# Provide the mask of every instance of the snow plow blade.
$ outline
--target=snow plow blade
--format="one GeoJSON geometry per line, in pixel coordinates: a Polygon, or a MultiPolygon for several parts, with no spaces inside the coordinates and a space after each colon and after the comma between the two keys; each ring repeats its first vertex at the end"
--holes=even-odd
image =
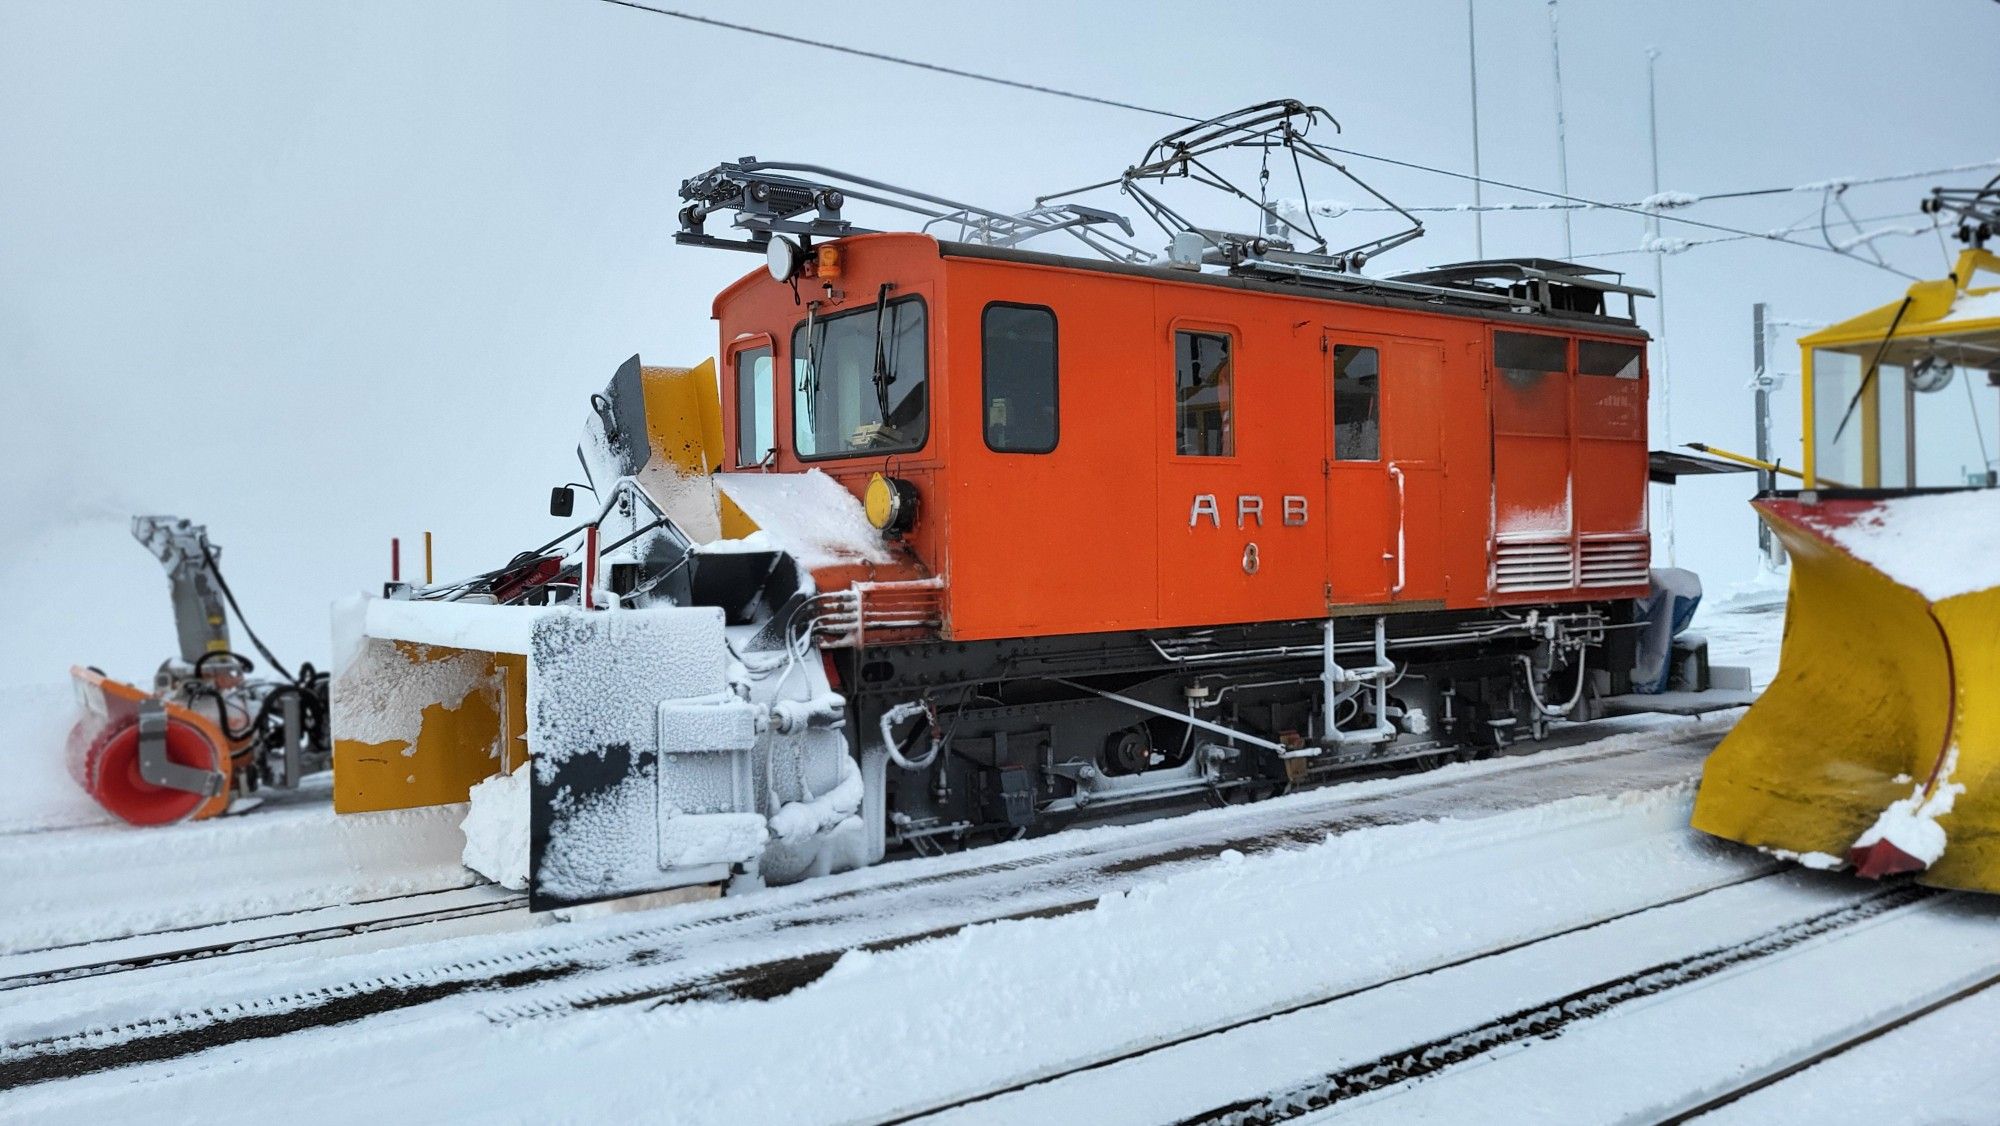
{"type": "Polygon", "coordinates": [[[1916,872],[1919,883],[2000,893],[2000,634],[2000,583],[1980,583],[1993,578],[1994,558],[1967,551],[1949,579],[1929,577],[1954,569],[1920,557],[1953,552],[1956,541],[2000,521],[2000,495],[1988,492],[1883,498],[1763,499],[1754,503],[1791,555],[1792,575],[1778,676],[1706,762],[1694,809],[1695,829],[1763,849],[1799,855],[1819,867],[1850,866],[1866,877],[1916,872]]]}
{"type": "Polygon", "coordinates": [[[610,611],[369,599],[345,611],[357,639],[332,685],[336,811],[344,813],[466,801],[474,785],[525,760],[526,887],[535,910],[741,878],[778,883],[867,863],[879,846],[860,831],[861,773],[847,749],[842,698],[831,691],[819,662],[760,649],[754,636],[733,641],[757,668],[746,671],[727,639],[728,617],[720,607],[699,606],[610,611]]]}
{"type": "Polygon", "coordinates": [[[473,786],[493,774],[513,770],[525,757],[526,672],[524,655],[419,643],[390,637],[361,637],[352,656],[332,682],[330,698],[333,731],[334,806],[337,813],[371,812],[464,802],[473,786]]]}

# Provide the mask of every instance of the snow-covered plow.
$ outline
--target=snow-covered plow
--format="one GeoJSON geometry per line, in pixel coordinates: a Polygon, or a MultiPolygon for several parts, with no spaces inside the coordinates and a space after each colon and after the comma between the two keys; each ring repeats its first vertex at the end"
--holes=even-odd
{"type": "MultiPolygon", "coordinates": [[[[467,860],[500,882],[527,886],[537,908],[732,879],[791,880],[872,860],[859,817],[861,776],[843,733],[844,704],[800,629],[812,584],[790,556],[761,536],[698,544],[683,527],[719,529],[721,501],[708,481],[702,422],[713,413],[713,369],[641,369],[634,358],[601,397],[581,450],[601,511],[558,543],[460,583],[355,601],[337,615],[344,655],[332,686],[336,809],[354,812],[471,800],[467,860]]],[[[732,509],[731,523],[743,531],[748,519],[732,509]]]]}
{"type": "Polygon", "coordinates": [[[2000,200],[2000,178],[1970,196],[1935,191],[1923,209],[1960,213],[1959,237],[1968,243],[1947,277],[1913,283],[1902,298],[1800,338],[1804,455],[1800,492],[1768,492],[1755,505],[1791,557],[1791,585],[1779,674],[1706,766],[1692,823],[1719,836],[1873,876],[1915,871],[1922,882],[2000,893],[2000,646],[2000,471],[1986,433],[2000,380],[2000,287],[1974,287],[1979,275],[2000,275],[2000,259],[1980,245],[1992,233],[1985,217],[2000,200]]]}
{"type": "Polygon", "coordinates": [[[1979,492],[1867,499],[1764,499],[1756,506],[1791,554],[1792,581],[1779,675],[1707,762],[1693,817],[1694,827],[1712,834],[1875,876],[1917,871],[1921,882],[2000,893],[2000,677],[2000,493],[1979,492]]]}

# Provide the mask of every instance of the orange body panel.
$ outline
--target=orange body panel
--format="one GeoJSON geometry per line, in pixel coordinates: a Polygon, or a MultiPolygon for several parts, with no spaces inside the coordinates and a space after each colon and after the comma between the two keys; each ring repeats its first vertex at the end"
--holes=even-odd
{"type": "Polygon", "coordinates": [[[884,234],[844,238],[840,278],[779,283],[759,269],[726,289],[714,303],[723,343],[722,402],[730,465],[758,460],[737,450],[735,352],[759,345],[775,349],[777,473],[823,469],[858,495],[876,471],[912,482],[921,505],[892,565],[821,575],[822,586],[861,579],[944,578],[944,636],[964,640],[1309,619],[1346,612],[1608,599],[1645,593],[1646,380],[1577,375],[1575,338],[1643,343],[1636,330],[1506,314],[1484,316],[1309,290],[1291,291],[944,245],[924,235],[884,234]],[[802,460],[793,453],[792,333],[817,297],[820,317],[872,305],[884,282],[926,303],[930,418],[927,443],[915,452],[802,460]],[[994,302],[1047,307],[1057,321],[1059,440],[1049,453],[996,453],[984,441],[981,317],[994,302]],[[1227,457],[1176,453],[1175,331],[1183,329],[1231,336],[1234,447],[1227,457]],[[1335,459],[1333,352],[1342,344],[1379,350],[1380,456],[1370,461],[1335,459]],[[1490,357],[1495,328],[1564,337],[1570,368],[1526,389],[1497,390],[1490,357]],[[1566,556],[1568,581],[1527,591],[1496,589],[1496,530],[1566,556]],[[1580,587],[1596,540],[1638,552],[1639,572],[1580,587]]]}

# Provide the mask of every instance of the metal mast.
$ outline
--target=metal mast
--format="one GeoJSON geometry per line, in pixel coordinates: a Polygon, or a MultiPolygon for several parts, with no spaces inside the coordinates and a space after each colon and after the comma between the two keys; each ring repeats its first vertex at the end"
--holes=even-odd
{"type": "MultiPolygon", "coordinates": [[[[1559,167],[1559,185],[1561,194],[1567,197],[1570,193],[1566,143],[1566,132],[1563,91],[1560,64],[1558,0],[1548,0],[1555,95],[1556,121],[1559,167]]],[[[1571,207],[1565,206],[1562,213],[1564,230],[1566,259],[1574,257],[1571,207]]]]}
{"type": "MultiPolygon", "coordinates": [[[[1654,290],[1658,332],[1656,342],[1659,362],[1653,375],[1660,409],[1660,441],[1663,448],[1672,448],[1672,404],[1666,335],[1666,302],[1664,294],[1663,266],[1664,252],[1660,243],[1658,218],[1656,213],[1648,218],[1654,265],[1654,290]]],[[[1660,52],[1657,48],[1648,47],[1647,53],[1648,112],[1652,191],[1657,196],[1661,190],[1656,99],[1655,64],[1660,52]]],[[[1670,488],[1662,492],[1668,565],[1675,564],[1674,490],[1670,488]]]]}
{"type": "Polygon", "coordinates": [[[1472,158],[1476,259],[1485,260],[1483,236],[1483,182],[1481,168],[1481,157],[1476,42],[1475,0],[1467,0],[1468,58],[1470,81],[1470,100],[1472,139],[1472,158]]]}

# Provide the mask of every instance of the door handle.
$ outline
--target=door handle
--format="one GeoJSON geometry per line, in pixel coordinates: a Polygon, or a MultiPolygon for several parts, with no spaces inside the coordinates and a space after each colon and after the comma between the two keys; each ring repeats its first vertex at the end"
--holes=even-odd
{"type": "Polygon", "coordinates": [[[1388,473],[1396,485],[1397,509],[1396,548],[1395,553],[1397,578],[1391,589],[1391,597],[1400,596],[1406,584],[1406,561],[1405,557],[1406,541],[1405,525],[1406,519],[1406,478],[1401,468],[1392,463],[1388,466],[1388,473]]]}

